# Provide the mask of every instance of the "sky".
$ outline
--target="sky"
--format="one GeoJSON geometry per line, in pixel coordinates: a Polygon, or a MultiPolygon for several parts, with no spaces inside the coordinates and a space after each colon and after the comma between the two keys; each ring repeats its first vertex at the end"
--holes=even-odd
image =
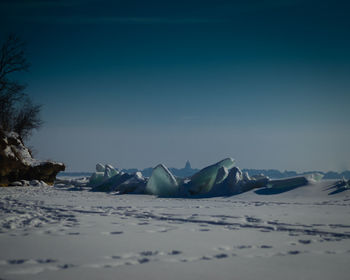
{"type": "Polygon", "coordinates": [[[204,0],[150,1],[14,0],[0,0],[0,40],[12,33],[17,34],[26,44],[26,55],[31,64],[30,71],[15,77],[28,85],[27,92],[34,101],[43,105],[41,116],[44,122],[43,128],[33,134],[28,144],[34,151],[37,158],[64,161],[68,171],[93,171],[97,162],[109,163],[118,168],[143,168],[162,163],[170,167],[182,167],[188,159],[193,167],[200,168],[227,157],[233,157],[241,168],[254,168],[304,171],[308,170],[339,171],[350,169],[350,110],[350,3],[346,1],[276,0],[208,1],[204,0]]]}

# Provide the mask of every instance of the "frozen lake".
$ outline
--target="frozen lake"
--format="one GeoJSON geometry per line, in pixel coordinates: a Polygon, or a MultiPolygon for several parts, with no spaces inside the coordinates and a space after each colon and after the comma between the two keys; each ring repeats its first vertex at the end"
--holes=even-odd
{"type": "Polygon", "coordinates": [[[266,194],[253,190],[236,196],[199,199],[158,198],[148,195],[119,195],[103,193],[93,193],[84,188],[64,187],[28,187],[0,188],[0,279],[169,279],[320,279],[348,279],[350,272],[350,194],[348,190],[333,194],[333,180],[316,182],[281,194],[266,194]]]}

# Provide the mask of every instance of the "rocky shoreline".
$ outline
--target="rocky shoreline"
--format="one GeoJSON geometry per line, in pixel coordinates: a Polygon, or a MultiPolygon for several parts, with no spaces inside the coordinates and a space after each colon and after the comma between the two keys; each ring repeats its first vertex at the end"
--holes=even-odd
{"type": "Polygon", "coordinates": [[[41,161],[34,159],[29,149],[24,144],[18,133],[0,131],[0,186],[4,186],[19,185],[14,183],[22,180],[29,181],[37,180],[38,181],[42,181],[48,184],[52,185],[54,182],[58,173],[65,170],[65,166],[63,163],[48,161],[41,161]]]}

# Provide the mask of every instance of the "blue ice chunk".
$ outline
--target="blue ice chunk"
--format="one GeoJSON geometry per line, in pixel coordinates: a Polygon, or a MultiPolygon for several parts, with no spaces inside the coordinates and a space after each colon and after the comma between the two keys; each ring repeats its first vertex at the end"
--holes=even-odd
{"type": "Polygon", "coordinates": [[[100,184],[104,181],[104,172],[97,172],[93,173],[90,177],[89,182],[89,186],[93,186],[92,187],[96,186],[100,184]]]}
{"type": "Polygon", "coordinates": [[[189,184],[189,192],[192,194],[200,194],[209,192],[213,186],[215,182],[218,172],[221,167],[225,167],[227,169],[231,169],[234,165],[234,160],[231,158],[227,158],[225,159],[207,167],[206,167],[195,174],[191,177],[191,181],[189,184]]]}
{"type": "Polygon", "coordinates": [[[104,172],[105,170],[105,166],[103,164],[99,163],[97,163],[96,166],[96,172],[104,172]]]}
{"type": "Polygon", "coordinates": [[[169,170],[167,167],[162,164],[159,164],[153,169],[152,174],[148,181],[146,188],[146,192],[150,194],[161,196],[172,196],[177,194],[179,189],[179,186],[177,181],[173,175],[169,170]]]}
{"type": "Polygon", "coordinates": [[[104,175],[104,179],[107,180],[115,176],[116,175],[120,174],[119,173],[112,165],[106,164],[108,165],[105,165],[104,175]]]}
{"type": "Polygon", "coordinates": [[[215,178],[215,183],[213,184],[219,184],[221,183],[227,178],[228,174],[229,173],[227,168],[223,166],[221,167],[220,167],[217,173],[216,180],[215,178]]]}

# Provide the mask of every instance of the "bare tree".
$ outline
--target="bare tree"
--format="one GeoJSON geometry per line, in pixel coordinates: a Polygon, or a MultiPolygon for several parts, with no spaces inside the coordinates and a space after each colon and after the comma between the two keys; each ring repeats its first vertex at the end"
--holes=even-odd
{"type": "Polygon", "coordinates": [[[25,56],[25,45],[16,35],[10,35],[3,43],[0,50],[0,129],[4,131],[15,131],[24,139],[30,135],[32,130],[40,127],[42,123],[39,116],[41,108],[41,105],[34,105],[28,96],[24,91],[26,86],[10,78],[16,73],[28,70],[30,65],[25,56]]]}

